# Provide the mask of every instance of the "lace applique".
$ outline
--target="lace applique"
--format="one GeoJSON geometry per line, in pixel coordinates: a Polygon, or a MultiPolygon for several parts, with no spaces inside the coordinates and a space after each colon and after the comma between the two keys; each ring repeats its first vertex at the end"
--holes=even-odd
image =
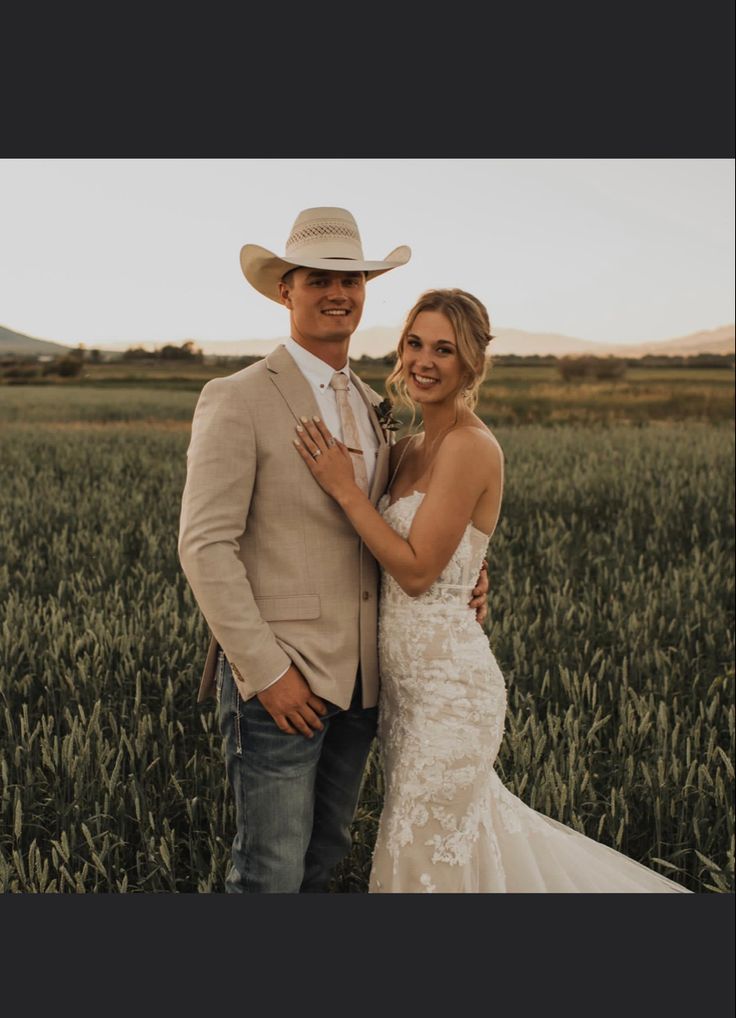
{"type": "MultiPolygon", "coordinates": [[[[503,736],[506,701],[505,681],[485,636],[468,604],[488,542],[484,535],[469,524],[446,568],[427,592],[411,599],[387,573],[382,575],[379,621],[379,653],[381,680],[379,735],[385,787],[384,802],[373,860],[370,889],[383,892],[418,892],[620,890],[672,891],[682,887],[533,810],[505,788],[493,767],[503,736]]],[[[385,496],[378,507],[392,527],[406,539],[424,493],[415,492],[390,506],[385,496]]]]}
{"type": "MultiPolygon", "coordinates": [[[[469,524],[448,565],[427,593],[411,599],[387,573],[382,576],[379,634],[382,686],[379,732],[386,783],[385,805],[379,838],[396,864],[421,829],[420,844],[431,850],[426,859],[434,865],[442,862],[454,867],[467,865],[490,806],[489,780],[502,735],[506,703],[504,682],[484,634],[468,605],[486,548],[485,537],[469,524]]],[[[405,538],[424,493],[416,492],[388,507],[385,500],[380,506],[388,522],[405,538]]]]}

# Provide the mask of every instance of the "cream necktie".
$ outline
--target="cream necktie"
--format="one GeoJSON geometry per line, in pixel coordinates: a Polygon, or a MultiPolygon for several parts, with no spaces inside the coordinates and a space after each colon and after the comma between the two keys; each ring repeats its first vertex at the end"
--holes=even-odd
{"type": "Polygon", "coordinates": [[[368,495],[368,478],[356,420],[349,401],[347,376],[341,372],[335,372],[330,381],[330,385],[335,392],[337,406],[342,428],[344,444],[350,449],[356,483],[364,493],[368,495]]]}

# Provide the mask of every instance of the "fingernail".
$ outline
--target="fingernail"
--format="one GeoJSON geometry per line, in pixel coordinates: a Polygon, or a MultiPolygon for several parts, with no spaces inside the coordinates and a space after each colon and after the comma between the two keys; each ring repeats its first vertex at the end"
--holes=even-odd
{"type": "Polygon", "coordinates": [[[303,415],[300,419],[303,424],[307,424],[308,422],[308,418],[304,416],[303,415]]]}
{"type": "Polygon", "coordinates": [[[320,418],[318,416],[314,416],[313,419],[314,422],[318,423],[320,422],[320,418]]]}
{"type": "Polygon", "coordinates": [[[296,428],[297,431],[301,433],[304,429],[299,425],[297,425],[296,428]]]}
{"type": "Polygon", "coordinates": [[[301,447],[301,443],[296,439],[293,440],[295,446],[297,447],[301,447]]]}

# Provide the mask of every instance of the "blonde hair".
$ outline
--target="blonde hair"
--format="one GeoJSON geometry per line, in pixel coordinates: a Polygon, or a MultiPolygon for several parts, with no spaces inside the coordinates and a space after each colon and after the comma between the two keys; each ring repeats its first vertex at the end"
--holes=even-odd
{"type": "Polygon", "coordinates": [[[473,295],[461,289],[431,289],[422,294],[408,314],[398,343],[396,364],[385,382],[389,395],[400,403],[414,410],[414,404],[409,396],[403,374],[403,364],[402,355],[404,344],[418,314],[424,311],[438,311],[446,315],[453,327],[464,380],[457,396],[471,411],[476,406],[480,388],[487,372],[486,350],[492,338],[490,320],[486,307],[473,295]]]}

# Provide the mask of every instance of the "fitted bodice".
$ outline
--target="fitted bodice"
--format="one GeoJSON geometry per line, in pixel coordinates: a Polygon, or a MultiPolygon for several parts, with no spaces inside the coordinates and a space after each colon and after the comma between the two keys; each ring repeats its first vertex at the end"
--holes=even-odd
{"type": "MultiPolygon", "coordinates": [[[[467,611],[468,602],[478,578],[489,540],[488,536],[469,523],[449,562],[437,579],[425,593],[413,598],[405,593],[393,577],[383,570],[381,596],[383,607],[398,607],[405,603],[413,607],[440,604],[461,607],[467,611]]],[[[426,493],[415,491],[390,503],[389,495],[384,495],[378,503],[379,512],[400,536],[407,539],[416,513],[426,493]]]]}
{"type": "MultiPolygon", "coordinates": [[[[379,734],[385,793],[370,878],[371,892],[644,892],[683,891],[679,885],[528,806],[504,786],[493,768],[503,736],[507,697],[503,675],[485,633],[467,604],[489,539],[469,523],[446,567],[425,594],[410,598],[384,570],[379,618],[379,656],[381,680],[379,734]]],[[[378,508],[392,528],[406,539],[425,493],[415,491],[391,504],[385,495],[378,508]]]]}

